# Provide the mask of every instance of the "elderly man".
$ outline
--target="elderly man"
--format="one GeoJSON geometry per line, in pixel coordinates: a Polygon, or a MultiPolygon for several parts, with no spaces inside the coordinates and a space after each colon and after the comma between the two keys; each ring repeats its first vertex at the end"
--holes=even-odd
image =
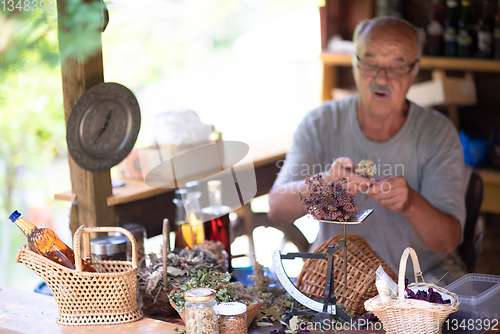
{"type": "MultiPolygon", "coordinates": [[[[460,242],[465,219],[464,197],[466,184],[462,151],[457,131],[449,120],[438,112],[417,106],[405,97],[418,72],[425,37],[423,32],[403,20],[392,18],[377,18],[361,22],[356,28],[353,39],[355,48],[352,67],[358,93],[341,101],[328,101],[307,115],[297,129],[293,143],[269,196],[270,209],[268,216],[275,221],[292,222],[305,214],[305,208],[299,200],[299,193],[308,194],[303,178],[321,172],[328,182],[345,176],[349,182],[349,189],[355,196],[359,208],[374,208],[374,213],[362,224],[350,226],[348,233],[361,235],[377,253],[397,272],[401,254],[406,247],[411,246],[416,250],[424,273],[437,266],[460,242]],[[370,180],[354,174],[352,166],[365,159],[372,160],[378,167],[377,178],[370,180]],[[364,196],[369,196],[364,206],[364,196]]],[[[342,225],[321,223],[315,246],[342,232],[342,225]]],[[[414,272],[409,264],[407,272],[414,272]]]]}

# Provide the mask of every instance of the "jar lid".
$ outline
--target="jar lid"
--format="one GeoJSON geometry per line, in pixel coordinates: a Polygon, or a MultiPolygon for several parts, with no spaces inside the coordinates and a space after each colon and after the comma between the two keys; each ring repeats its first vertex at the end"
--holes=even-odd
{"type": "Polygon", "coordinates": [[[191,289],[187,291],[184,295],[185,300],[190,301],[206,301],[211,299],[215,297],[216,293],[216,291],[212,289],[206,288],[194,288],[196,289],[191,289]]]}
{"type": "Polygon", "coordinates": [[[103,236],[101,237],[97,237],[90,240],[91,253],[95,255],[112,255],[121,253],[126,252],[127,248],[126,247],[127,239],[123,236],[103,236]]]}
{"type": "Polygon", "coordinates": [[[244,304],[239,302],[225,302],[227,303],[222,303],[215,306],[215,310],[217,314],[222,315],[236,315],[241,314],[246,312],[247,308],[248,307],[244,304]]]}
{"type": "Polygon", "coordinates": [[[208,181],[207,185],[208,191],[213,192],[217,191],[221,189],[221,181],[219,180],[210,180],[212,181],[208,181]]]}

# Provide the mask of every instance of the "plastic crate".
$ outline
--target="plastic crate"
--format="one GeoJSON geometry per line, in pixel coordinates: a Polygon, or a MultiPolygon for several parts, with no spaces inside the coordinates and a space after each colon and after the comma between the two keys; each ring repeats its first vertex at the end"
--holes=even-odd
{"type": "Polygon", "coordinates": [[[500,329],[500,276],[477,274],[472,273],[466,275],[447,286],[445,289],[458,295],[459,300],[461,304],[458,311],[449,315],[443,326],[443,331],[458,332],[466,334],[475,334],[484,332],[493,329],[500,329]]]}

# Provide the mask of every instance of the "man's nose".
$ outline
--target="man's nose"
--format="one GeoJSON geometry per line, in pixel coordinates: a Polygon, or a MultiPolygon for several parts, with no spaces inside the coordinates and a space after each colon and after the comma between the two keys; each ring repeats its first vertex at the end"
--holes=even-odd
{"type": "Polygon", "coordinates": [[[385,82],[389,81],[388,72],[387,68],[383,67],[379,67],[378,71],[375,77],[375,78],[377,81],[381,81],[385,82]]]}

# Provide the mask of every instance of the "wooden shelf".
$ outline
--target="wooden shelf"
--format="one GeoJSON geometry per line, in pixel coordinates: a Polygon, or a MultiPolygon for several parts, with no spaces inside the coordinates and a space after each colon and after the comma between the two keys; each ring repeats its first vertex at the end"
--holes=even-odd
{"type": "MultiPolygon", "coordinates": [[[[425,56],[421,58],[421,69],[432,69],[437,68],[445,70],[473,71],[478,72],[500,72],[500,60],[491,60],[475,58],[468,59],[464,58],[431,57],[425,56]]],[[[352,54],[339,54],[327,51],[323,51],[320,56],[321,59],[324,65],[337,66],[351,66],[351,62],[352,54]]]]}

